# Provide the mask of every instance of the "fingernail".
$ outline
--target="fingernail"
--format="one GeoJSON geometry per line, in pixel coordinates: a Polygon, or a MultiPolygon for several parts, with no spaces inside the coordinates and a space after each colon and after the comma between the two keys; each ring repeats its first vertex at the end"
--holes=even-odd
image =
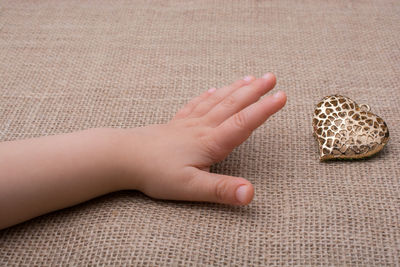
{"type": "Polygon", "coordinates": [[[283,93],[282,91],[279,91],[275,93],[274,92],[273,97],[276,99],[278,99],[282,97],[283,93]]]}
{"type": "Polygon", "coordinates": [[[244,185],[240,186],[236,191],[236,198],[239,203],[244,204],[246,201],[249,189],[248,190],[248,186],[244,185]]]}
{"type": "Polygon", "coordinates": [[[262,78],[267,79],[269,79],[272,74],[268,72],[269,73],[264,74],[262,78]]]}
{"type": "Polygon", "coordinates": [[[245,76],[243,79],[244,81],[249,82],[252,80],[252,76],[245,76]]]}
{"type": "Polygon", "coordinates": [[[207,91],[210,93],[212,93],[216,91],[216,88],[211,88],[207,91]]]}

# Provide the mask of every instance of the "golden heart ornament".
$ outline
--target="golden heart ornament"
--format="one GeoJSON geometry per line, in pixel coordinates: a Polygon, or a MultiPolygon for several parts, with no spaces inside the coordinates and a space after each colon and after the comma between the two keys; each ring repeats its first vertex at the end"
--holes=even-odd
{"type": "Polygon", "coordinates": [[[317,105],[315,109],[312,123],[314,134],[319,146],[320,160],[339,159],[357,159],[371,156],[379,152],[387,143],[389,139],[389,130],[384,120],[370,111],[369,105],[359,105],[348,97],[337,95],[331,95],[323,98],[317,105]]]}

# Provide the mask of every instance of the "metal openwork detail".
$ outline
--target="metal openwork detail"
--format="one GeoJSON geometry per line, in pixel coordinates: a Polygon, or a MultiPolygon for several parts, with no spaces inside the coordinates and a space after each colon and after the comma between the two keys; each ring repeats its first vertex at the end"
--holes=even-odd
{"type": "Polygon", "coordinates": [[[326,160],[339,158],[347,159],[365,158],[377,153],[385,146],[389,139],[389,130],[384,120],[371,112],[368,105],[359,105],[348,97],[337,95],[331,95],[323,98],[317,105],[315,109],[312,123],[314,134],[319,144],[320,160],[326,160]]]}

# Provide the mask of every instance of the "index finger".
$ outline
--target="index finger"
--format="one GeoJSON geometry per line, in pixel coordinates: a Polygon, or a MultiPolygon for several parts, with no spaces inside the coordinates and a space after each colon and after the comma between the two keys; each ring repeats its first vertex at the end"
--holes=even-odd
{"type": "Polygon", "coordinates": [[[213,137],[215,142],[223,149],[232,150],[246,140],[250,136],[252,132],[268,119],[272,115],[281,109],[285,105],[287,97],[284,92],[279,91],[273,95],[268,96],[235,114],[214,129],[213,137]]]}

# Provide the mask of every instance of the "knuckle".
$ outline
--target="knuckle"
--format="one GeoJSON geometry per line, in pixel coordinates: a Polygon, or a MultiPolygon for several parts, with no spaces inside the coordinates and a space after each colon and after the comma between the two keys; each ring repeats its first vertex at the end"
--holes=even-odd
{"type": "Polygon", "coordinates": [[[199,172],[195,172],[191,170],[189,170],[184,172],[185,174],[179,179],[178,180],[180,183],[181,184],[189,186],[193,186],[193,182],[202,178],[201,176],[200,178],[200,174],[199,172]]]}
{"type": "Polygon", "coordinates": [[[218,162],[219,162],[224,159],[225,155],[226,153],[227,155],[227,151],[220,146],[211,136],[207,134],[201,138],[202,142],[202,146],[204,149],[206,154],[210,159],[213,163],[218,162]]]}
{"type": "Polygon", "coordinates": [[[205,113],[208,109],[209,104],[208,104],[206,100],[205,102],[201,103],[200,104],[195,107],[197,108],[195,108],[193,113],[196,115],[201,115],[205,113]]]}
{"type": "Polygon", "coordinates": [[[206,105],[213,106],[217,103],[218,103],[223,100],[223,96],[222,96],[216,92],[216,93],[211,96],[212,97],[207,98],[204,102],[208,104],[206,105]]]}
{"type": "Polygon", "coordinates": [[[213,97],[215,98],[211,98],[207,99],[199,104],[195,107],[193,113],[199,116],[199,115],[203,115],[209,111],[215,104],[219,102],[219,97],[213,97]]]}
{"type": "Polygon", "coordinates": [[[246,124],[247,120],[245,114],[242,112],[238,112],[240,113],[236,113],[233,117],[233,124],[237,127],[242,129],[246,127],[246,124]]]}
{"type": "Polygon", "coordinates": [[[184,121],[182,125],[186,128],[193,128],[197,127],[201,124],[201,120],[200,122],[197,118],[190,118],[192,119],[188,119],[184,121]]]}
{"type": "Polygon", "coordinates": [[[231,95],[227,97],[221,102],[222,107],[223,106],[229,108],[235,106],[235,105],[237,102],[237,101],[234,96],[231,95]]]}
{"type": "Polygon", "coordinates": [[[188,112],[192,110],[196,107],[196,103],[193,101],[189,102],[183,107],[183,110],[186,110],[188,112]]]}
{"type": "Polygon", "coordinates": [[[225,200],[226,200],[229,188],[229,183],[228,179],[224,178],[220,178],[216,183],[214,191],[214,194],[217,201],[222,202],[225,200]]]}

